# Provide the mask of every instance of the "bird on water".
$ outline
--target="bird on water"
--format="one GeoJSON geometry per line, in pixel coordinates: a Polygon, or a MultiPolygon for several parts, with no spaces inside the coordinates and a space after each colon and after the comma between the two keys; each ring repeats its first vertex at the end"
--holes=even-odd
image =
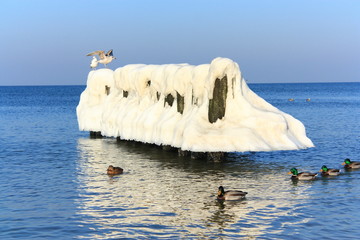
{"type": "Polygon", "coordinates": [[[296,168],[292,168],[288,174],[292,174],[291,179],[296,180],[314,180],[316,178],[317,174],[318,173],[301,172],[299,173],[297,169],[296,168]]]}
{"type": "Polygon", "coordinates": [[[356,169],[360,168],[360,162],[354,161],[352,161],[348,158],[346,158],[342,164],[343,166],[344,164],[344,168],[347,169],[356,169]]]}
{"type": "Polygon", "coordinates": [[[218,192],[217,199],[220,200],[239,200],[244,199],[247,193],[248,192],[245,192],[237,190],[233,190],[225,191],[222,185],[218,188],[218,192]]]}
{"type": "Polygon", "coordinates": [[[340,170],[338,169],[331,169],[329,168],[325,165],[324,164],[320,170],[322,176],[336,176],[340,174],[340,170]]]}
{"type": "Polygon", "coordinates": [[[114,175],[121,174],[123,173],[123,169],[119,167],[114,167],[111,165],[110,164],[107,170],[107,174],[110,175],[114,175]]]}

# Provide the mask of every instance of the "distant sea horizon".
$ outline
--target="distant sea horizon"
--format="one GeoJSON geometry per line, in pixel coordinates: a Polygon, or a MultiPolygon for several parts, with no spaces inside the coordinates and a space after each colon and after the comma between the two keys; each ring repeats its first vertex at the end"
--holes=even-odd
{"type": "MultiPolygon", "coordinates": [[[[312,84],[312,83],[316,84],[320,84],[325,83],[323,84],[330,83],[360,83],[360,79],[359,81],[339,82],[269,82],[271,83],[263,82],[250,82],[246,80],[246,83],[249,84],[312,84]]],[[[60,86],[58,87],[65,86],[86,86],[86,83],[82,84],[70,84],[66,85],[56,84],[37,84],[31,85],[33,84],[25,85],[20,84],[18,85],[0,85],[0,87],[15,87],[19,86],[23,87],[30,86],[60,86]]]]}

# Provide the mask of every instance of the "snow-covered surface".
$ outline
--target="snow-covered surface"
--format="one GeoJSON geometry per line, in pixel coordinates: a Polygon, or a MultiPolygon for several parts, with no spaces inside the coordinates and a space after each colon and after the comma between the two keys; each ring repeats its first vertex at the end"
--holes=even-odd
{"type": "Polygon", "coordinates": [[[81,95],[77,111],[79,129],[83,131],[101,131],[103,136],[112,137],[119,137],[126,140],[133,140],[160,145],[169,145],[186,150],[198,152],[215,152],[219,151],[228,152],[287,150],[301,149],[314,146],[312,142],[306,135],[305,128],[300,121],[276,108],[251,91],[242,77],[238,64],[227,58],[216,58],[209,64],[195,66],[186,64],[147,65],[139,64],[126,65],[113,71],[108,69],[102,69],[90,72],[88,76],[87,87],[81,95]],[[208,119],[209,100],[212,96],[216,78],[223,78],[226,74],[228,81],[228,89],[225,116],[212,124],[208,119]],[[185,104],[183,114],[177,112],[177,93],[184,97],[185,104]],[[170,93],[175,99],[173,105],[164,104],[165,98],[170,93]],[[110,95],[106,93],[105,86],[110,87],[110,95]],[[128,92],[128,97],[123,97],[123,91],[128,92]]]}

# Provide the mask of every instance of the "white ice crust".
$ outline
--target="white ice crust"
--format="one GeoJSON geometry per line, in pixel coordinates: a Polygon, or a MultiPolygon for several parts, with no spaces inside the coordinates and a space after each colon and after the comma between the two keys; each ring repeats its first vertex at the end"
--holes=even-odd
{"type": "Polygon", "coordinates": [[[109,69],[101,69],[89,72],[87,86],[81,96],[77,111],[79,129],[83,131],[100,131],[103,136],[112,137],[119,137],[125,140],[133,140],[160,145],[168,145],[185,150],[197,152],[234,152],[288,150],[302,149],[314,146],[312,142],[306,135],[305,127],[300,121],[276,108],[254,93],[248,86],[242,77],[238,64],[227,58],[216,58],[211,63],[196,66],[185,64],[148,65],[134,64],[124,66],[113,71],[109,69]],[[213,98],[213,91],[216,78],[221,78],[227,76],[228,91],[227,95],[225,116],[214,123],[210,123],[208,117],[209,99],[213,98]],[[184,110],[182,114],[177,111],[177,93],[184,97],[184,110]],[[170,93],[175,99],[171,106],[165,102],[165,98],[170,93]],[[110,87],[110,94],[106,93],[105,86],[110,87]],[[124,97],[123,91],[128,93],[128,97],[124,97]]]}

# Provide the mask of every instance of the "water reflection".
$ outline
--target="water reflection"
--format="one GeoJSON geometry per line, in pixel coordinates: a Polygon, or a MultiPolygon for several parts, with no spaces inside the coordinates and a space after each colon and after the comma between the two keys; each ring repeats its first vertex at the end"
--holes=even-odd
{"type": "Polygon", "coordinates": [[[221,238],[234,237],[251,238],[272,232],[275,234],[288,225],[307,221],[307,217],[303,216],[295,220],[309,197],[307,189],[311,188],[312,184],[301,184],[293,185],[286,174],[287,170],[277,163],[265,164],[254,161],[255,154],[243,155],[233,154],[226,160],[222,162],[210,162],[178,157],[176,153],[163,151],[156,147],[152,146],[129,142],[117,142],[113,139],[78,139],[78,147],[80,154],[77,165],[78,169],[78,184],[79,200],[77,204],[78,208],[78,214],[82,216],[83,225],[92,226],[92,232],[85,236],[79,237],[98,239],[125,237],[136,238],[156,237],[207,238],[221,238]],[[237,202],[220,202],[216,200],[217,189],[221,184],[228,189],[239,189],[249,192],[245,200],[237,202]],[[124,174],[110,177],[106,174],[106,170],[109,165],[118,166],[124,169],[124,174]]]}

